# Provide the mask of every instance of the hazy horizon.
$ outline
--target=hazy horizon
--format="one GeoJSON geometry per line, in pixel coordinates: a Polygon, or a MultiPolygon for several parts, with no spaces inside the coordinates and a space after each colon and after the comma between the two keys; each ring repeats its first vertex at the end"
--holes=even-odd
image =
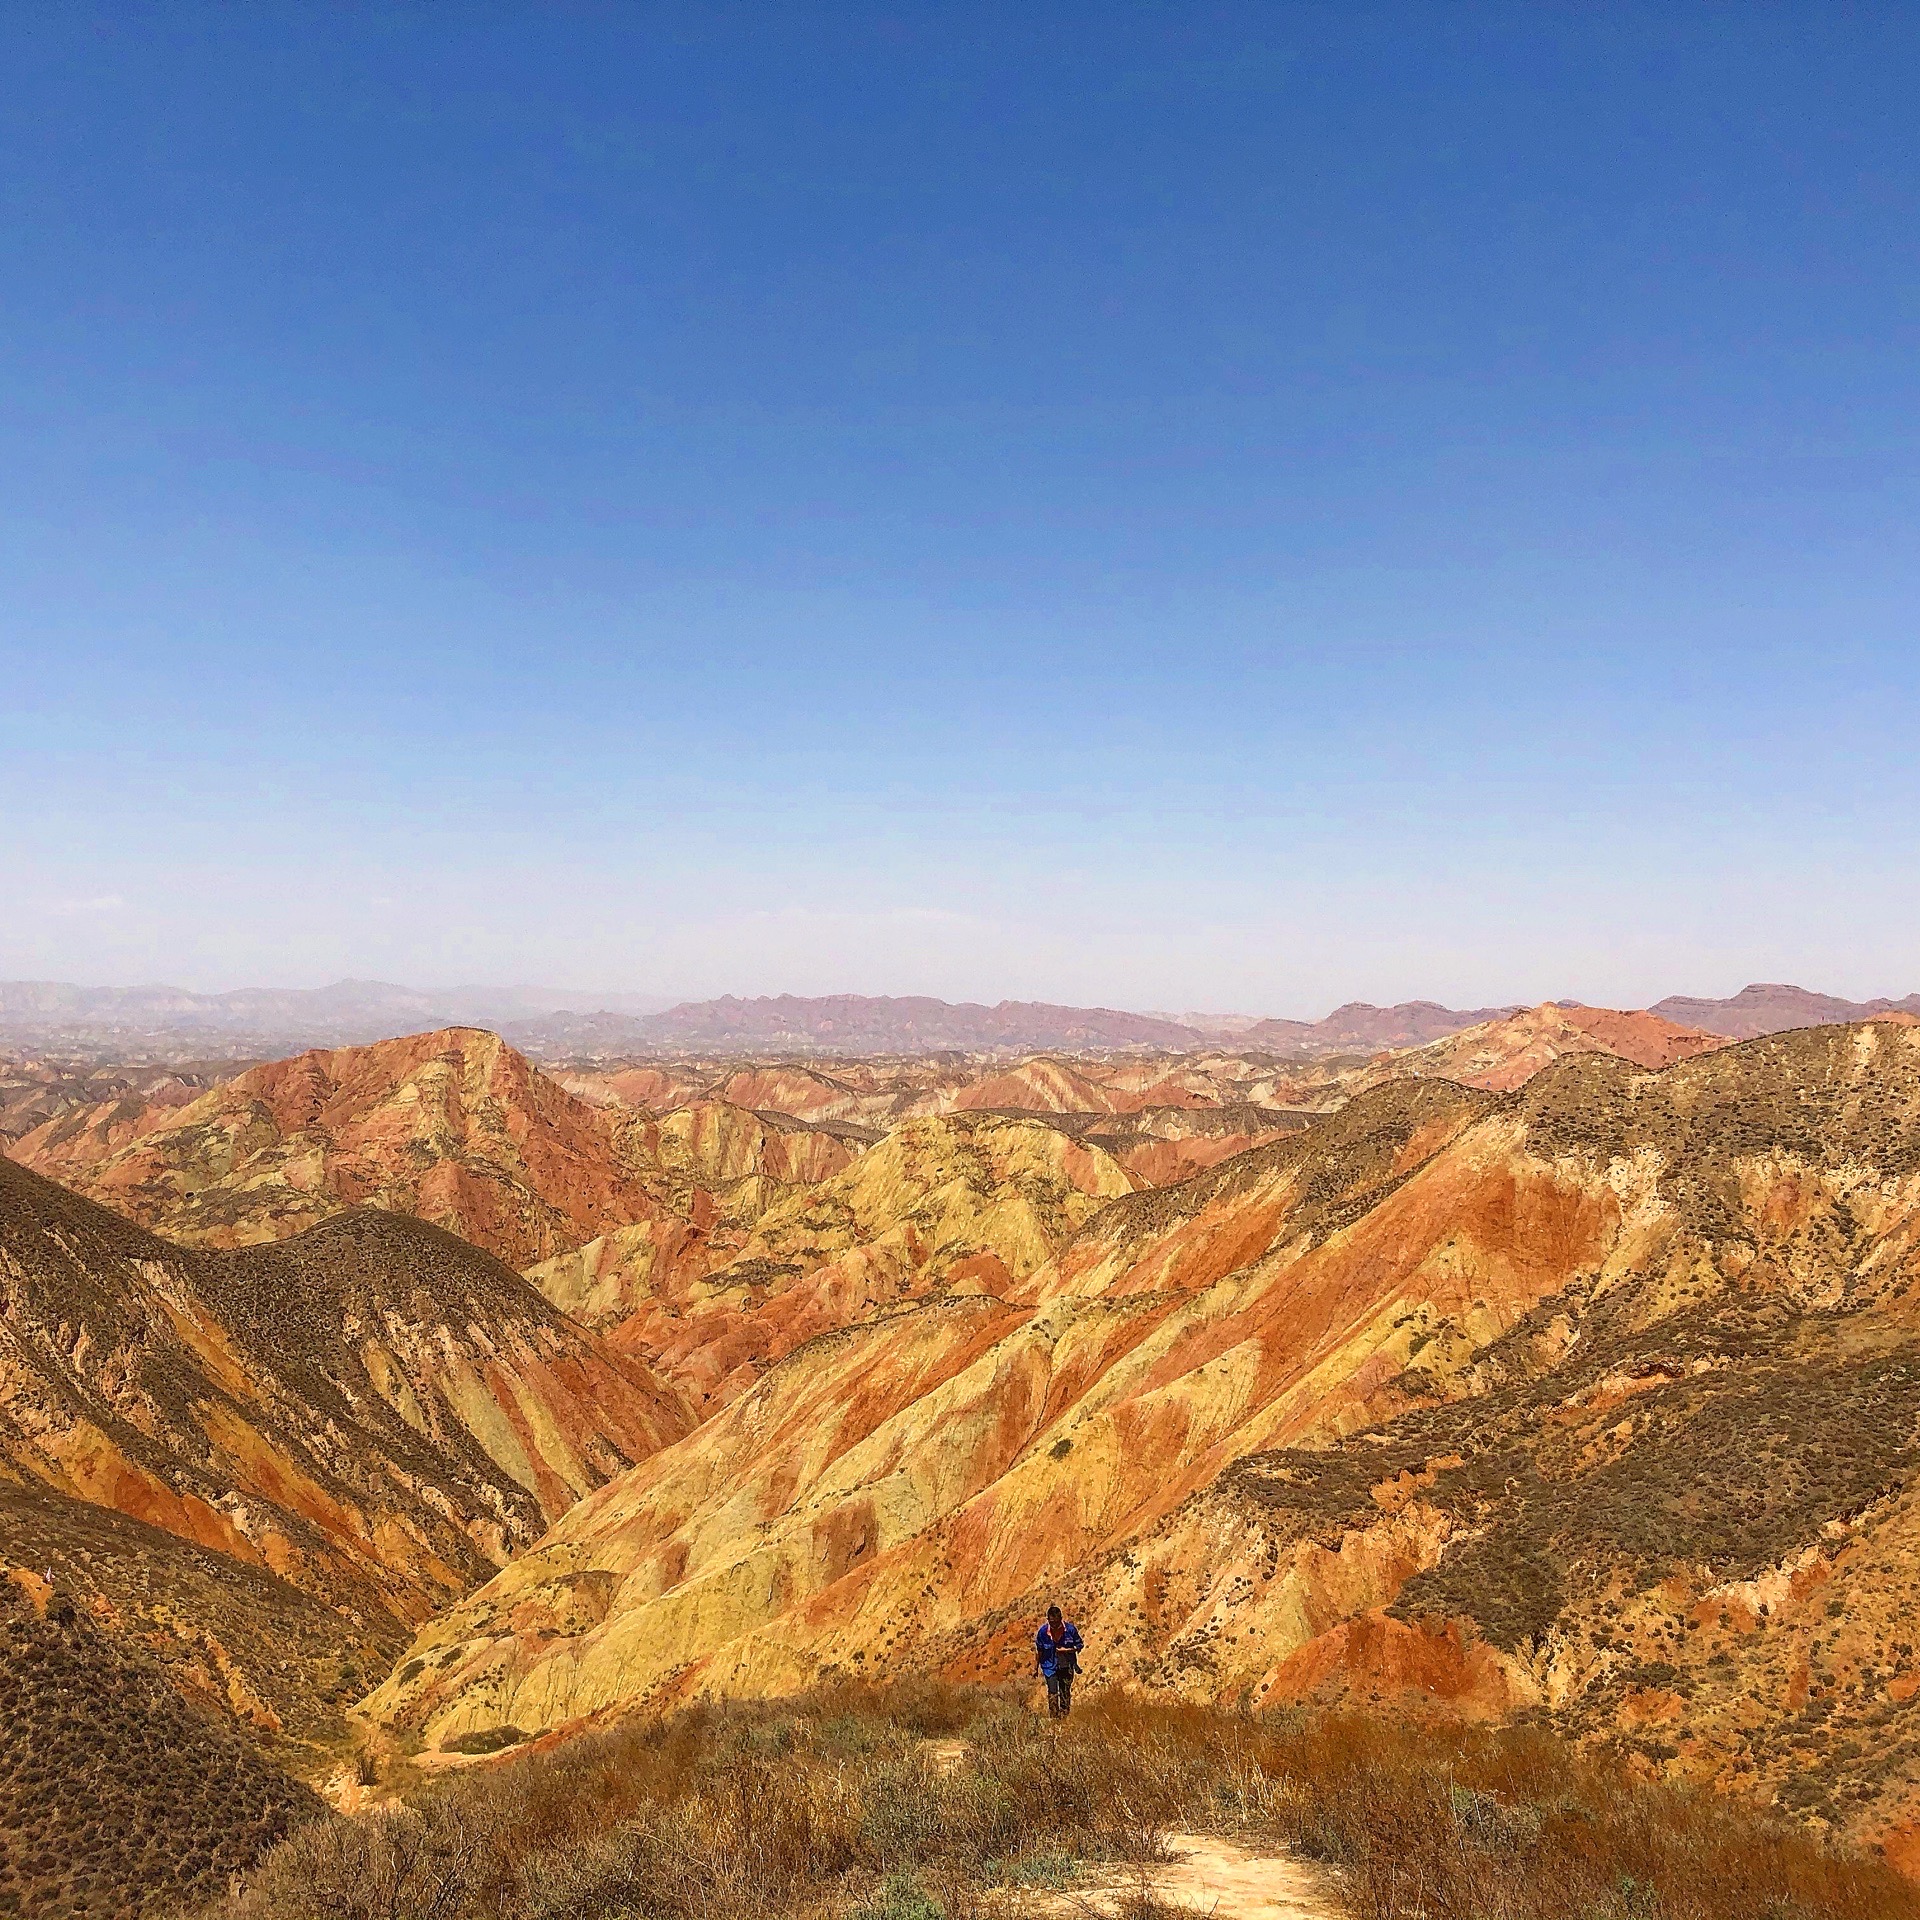
{"type": "Polygon", "coordinates": [[[836,991],[1311,1016],[1349,1000],[1615,1005],[1786,980],[1855,999],[1912,991],[1919,942],[1920,270],[1920,16],[1859,10],[1272,8],[356,12],[75,6],[5,21],[0,610],[0,977],[226,988],[336,980],[594,979],[667,1000],[836,991]]]}
{"type": "MultiPolygon", "coordinates": [[[[10,986],[72,987],[84,992],[181,991],[208,998],[248,993],[321,994],[342,988],[389,989],[455,1008],[464,1000],[477,1009],[489,995],[524,999],[525,1011],[616,1012],[634,1018],[725,998],[945,998],[941,996],[879,995],[788,995],[781,992],[752,996],[653,993],[642,990],[544,985],[532,982],[419,984],[348,976],[322,983],[243,983],[229,987],[195,988],[169,981],[86,982],[0,980],[0,992],[10,986]]],[[[1197,1006],[1113,1007],[1109,1010],[1179,1021],[1283,1019],[1312,1023],[1353,1005],[1434,1004],[1432,995],[1410,995],[1398,1002],[1372,1003],[1353,999],[1315,1008],[1279,1007],[1204,1008],[1197,1006]]],[[[1835,994],[1826,986],[1801,982],[1745,982],[1724,994],[1699,994],[1680,986],[1654,999],[1675,995],[1703,999],[1730,999],[1745,988],[1779,986],[1861,1002],[1905,999],[1908,994],[1892,989],[1856,995],[1835,994]]],[[[1570,995],[1546,995],[1530,1001],[1499,995],[1480,1003],[1460,1003],[1453,1012],[1552,1003],[1595,1005],[1570,995]]],[[[999,995],[990,997],[972,996],[948,1004],[986,1006],[1015,1003],[1015,996],[999,995]]],[[[1095,1003],[1056,1002],[1047,1004],[1088,1006],[1095,1003]]],[[[0,1007],[0,1018],[13,1017],[0,1007]]]]}

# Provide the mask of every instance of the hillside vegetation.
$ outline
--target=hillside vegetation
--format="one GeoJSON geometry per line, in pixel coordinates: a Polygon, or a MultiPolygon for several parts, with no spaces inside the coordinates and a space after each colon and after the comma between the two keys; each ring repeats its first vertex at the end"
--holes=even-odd
{"type": "Polygon", "coordinates": [[[29,1574],[0,1579],[0,1914],[31,1920],[126,1920],[127,1915],[172,1913],[219,1887],[302,1821],[319,1817],[320,1803],[265,1760],[232,1722],[195,1710],[158,1672],[104,1638],[84,1615],[29,1574]]]}

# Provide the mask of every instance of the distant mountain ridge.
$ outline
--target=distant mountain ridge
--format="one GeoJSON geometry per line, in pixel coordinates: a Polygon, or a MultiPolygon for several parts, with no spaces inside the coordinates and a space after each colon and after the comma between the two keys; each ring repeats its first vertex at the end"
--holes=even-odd
{"type": "MultiPolygon", "coordinates": [[[[165,1057],[283,1053],[303,1047],[358,1045],[435,1027],[474,1026],[496,1031],[536,1058],[675,1053],[899,1054],[1137,1050],[1192,1051],[1225,1046],[1303,1058],[1421,1046],[1522,1011],[1518,1003],[1464,1010],[1418,999],[1385,1007],[1351,1001],[1319,1020],[1144,1012],[1039,1002],[954,1003],[930,996],[732,996],[669,1005],[645,994],[532,987],[461,987],[421,990],[389,982],[348,979],[311,989],[249,988],[210,994],[164,985],[86,988],[55,981],[0,981],[0,1042],[124,1048],[129,1042],[166,1043],[165,1057]]],[[[1920,994],[1855,1002],[1787,984],[1755,983],[1725,1000],[1672,995],[1645,1010],[1677,1024],[1734,1039],[1902,1013],[1920,1017],[1920,994]]]]}
{"type": "Polygon", "coordinates": [[[387,1038],[396,1033],[461,1023],[501,1028],[605,1014],[629,1021],[667,1006],[664,996],[540,987],[457,987],[423,990],[384,981],[344,979],[315,989],[249,988],[207,994],[164,984],[86,988],[63,982],[0,981],[0,1036],[35,1039],[51,1034],[118,1039],[131,1035],[274,1040],[283,1043],[346,1045],[387,1038]]]}
{"type": "Polygon", "coordinates": [[[1422,1045],[1522,1011],[1517,1004],[1460,1011],[1421,999],[1385,1008],[1362,1002],[1347,1003],[1316,1023],[1281,1018],[1262,1020],[1240,1030],[1233,1038],[1239,1045],[1316,1054],[1422,1045]]]}
{"type": "Polygon", "coordinates": [[[1903,1013],[1920,1017],[1920,994],[1910,994],[1898,1001],[1886,998],[1852,1002],[1787,984],[1751,983],[1729,999],[1717,1000],[1670,996],[1647,1010],[1680,1024],[1742,1040],[1801,1027],[1851,1023],[1891,1013],[1903,1013]]]}
{"type": "Polygon", "coordinates": [[[935,998],[847,995],[812,997],[783,996],[692,1001],[638,1023],[657,1041],[693,1049],[785,1048],[855,1052],[985,1051],[1002,1048],[1029,1051],[1077,1047],[1194,1047],[1202,1040],[1195,1030],[1163,1017],[1102,1008],[1081,1008],[1034,1002],[950,1003],[935,998]]]}

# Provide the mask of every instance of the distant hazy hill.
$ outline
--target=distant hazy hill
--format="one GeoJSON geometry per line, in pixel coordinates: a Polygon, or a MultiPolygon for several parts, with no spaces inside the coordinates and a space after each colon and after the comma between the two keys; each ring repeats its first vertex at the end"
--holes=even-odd
{"type": "Polygon", "coordinates": [[[153,1038],[193,1041],[230,1054],[235,1043],[271,1053],[305,1045],[356,1045],[422,1029],[463,1024],[510,1030],[598,1018],[631,1028],[635,1017],[656,1012],[668,1003],[659,996],[539,987],[457,987],[425,990],[379,981],[343,980],[315,989],[252,988],[204,994],[164,984],[93,988],[58,982],[0,981],[0,1036],[31,1042],[55,1037],[90,1042],[153,1038]]]}
{"type": "Polygon", "coordinates": [[[1281,1018],[1259,1021],[1238,1031],[1233,1038],[1238,1045],[1313,1055],[1421,1045],[1520,1011],[1514,1005],[1455,1011],[1430,1001],[1413,1001],[1384,1008],[1361,1002],[1347,1003],[1316,1023],[1281,1018]]]}
{"type": "Polygon", "coordinates": [[[856,1053],[913,1053],[942,1050],[979,1051],[1001,1048],[1034,1051],[1081,1048],[1140,1047],[1186,1048],[1201,1044],[1201,1036],[1190,1028],[1161,1017],[1106,1009],[1004,1001],[992,1006],[971,1003],[951,1004],[935,998],[844,995],[810,998],[786,995],[690,1002],[633,1024],[655,1043],[694,1050],[777,1049],[856,1053]]]}
{"type": "MultiPolygon", "coordinates": [[[[1521,1010],[1513,1005],[1456,1010],[1424,999],[1386,1007],[1350,1002],[1320,1020],[1142,1013],[1031,1002],[951,1003],[927,996],[730,996],[669,1006],[644,994],[537,987],[457,987],[423,990],[387,982],[346,980],[315,989],[253,988],[206,994],[167,985],[91,988],[56,982],[0,982],[0,1042],[104,1048],[122,1060],[141,1052],[174,1062],[282,1054],[313,1046],[362,1045],[405,1033],[450,1026],[488,1027],[540,1058],[670,1053],[919,1054],[934,1052],[1036,1052],[1233,1047],[1306,1059],[1424,1045],[1521,1010]]],[[[1649,1010],[1680,1025],[1738,1040],[1803,1026],[1850,1022],[1892,1012],[1920,1013],[1920,995],[1855,1002],[1789,985],[1755,984],[1726,1000],[1671,996],[1649,1010]]]]}
{"type": "Polygon", "coordinates": [[[773,1050],[834,1053],[1194,1047],[1204,1038],[1188,1026],[1160,1016],[1036,1003],[952,1004],[929,997],[732,997],[672,1006],[644,995],[542,988],[458,988],[424,991],[384,982],[350,980],[315,989],[247,989],[208,995],[165,985],[94,989],[54,982],[0,982],[0,1037],[108,1042],[161,1038],[221,1049],[248,1042],[262,1053],[311,1046],[360,1045],[416,1030],[453,1025],[484,1025],[538,1050],[773,1050]]]}
{"type": "Polygon", "coordinates": [[[1884,998],[1856,1003],[1788,984],[1753,983],[1730,998],[1717,1000],[1672,996],[1655,1004],[1650,1011],[1678,1023],[1741,1040],[1802,1027],[1854,1022],[1890,1012],[1920,1015],[1920,994],[1911,994],[1898,1001],[1884,998]]]}

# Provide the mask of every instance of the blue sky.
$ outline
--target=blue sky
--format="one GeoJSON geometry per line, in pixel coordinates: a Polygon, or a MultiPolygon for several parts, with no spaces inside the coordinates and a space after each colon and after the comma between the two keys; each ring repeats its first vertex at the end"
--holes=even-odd
{"type": "Polygon", "coordinates": [[[0,25],[0,976],[310,985],[343,974],[686,993],[844,990],[1314,1013],[1348,997],[1645,999],[1781,977],[1854,994],[1920,988],[1920,115],[1920,9],[1819,7],[232,7],[8,7],[0,25]]]}

